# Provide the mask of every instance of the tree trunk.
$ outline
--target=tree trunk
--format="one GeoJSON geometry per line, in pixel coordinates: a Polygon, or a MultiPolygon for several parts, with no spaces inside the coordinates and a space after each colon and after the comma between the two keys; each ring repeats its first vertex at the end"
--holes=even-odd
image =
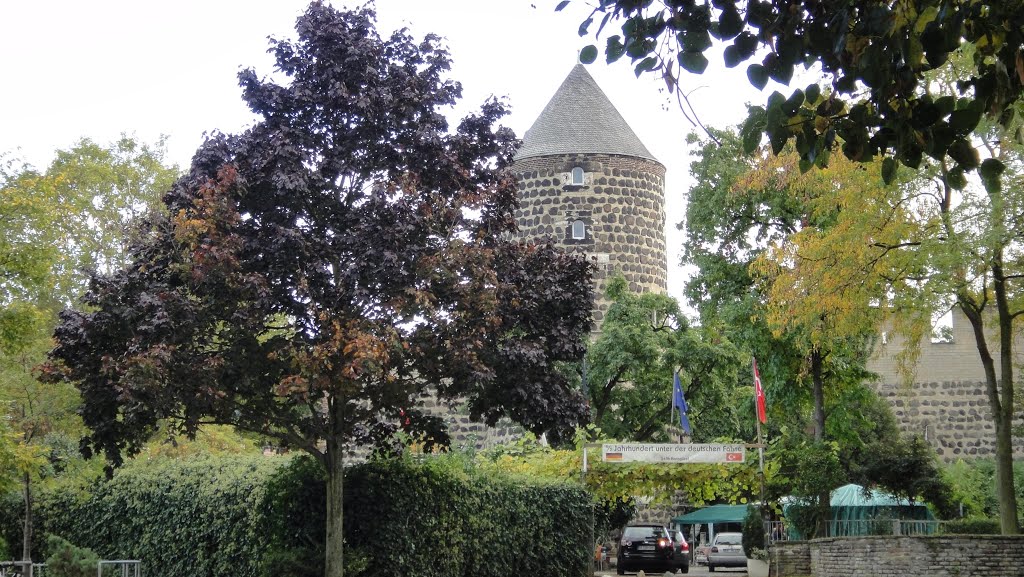
{"type": "Polygon", "coordinates": [[[327,473],[326,526],[326,544],[325,577],[342,577],[344,572],[343,559],[343,507],[342,503],[344,474],[343,465],[342,444],[340,438],[332,438],[327,440],[327,473]]]}
{"type": "Polygon", "coordinates": [[[811,366],[812,385],[814,406],[813,411],[814,437],[815,442],[819,443],[823,441],[825,426],[824,396],[823,389],[823,360],[820,351],[813,351],[810,356],[811,366]]]}
{"type": "MultiPolygon", "coordinates": [[[[813,412],[814,440],[816,444],[820,444],[824,441],[825,425],[824,394],[823,359],[820,351],[813,351],[810,356],[813,399],[814,403],[813,412]]],[[[816,528],[815,533],[817,537],[828,537],[828,525],[831,516],[830,497],[830,487],[822,487],[816,498],[816,528]]]]}
{"type": "Polygon", "coordinates": [[[996,421],[996,445],[995,449],[996,473],[996,491],[999,504],[999,512],[1001,532],[1004,535],[1015,535],[1021,533],[1017,517],[1017,503],[1014,484],[1012,440],[1010,415],[1004,415],[996,421]]]}
{"type": "Polygon", "coordinates": [[[23,536],[23,542],[22,561],[31,562],[31,549],[33,533],[32,500],[31,481],[29,473],[24,473],[23,478],[24,513],[23,536]]]}
{"type": "Polygon", "coordinates": [[[984,319],[981,313],[968,296],[960,294],[957,303],[971,324],[975,339],[986,377],[986,390],[995,430],[996,495],[999,503],[1001,533],[1006,534],[1018,534],[1017,510],[1012,467],[1012,411],[1013,389],[1012,376],[1012,332],[1001,325],[1011,322],[1009,316],[1004,319],[1000,312],[1000,341],[1002,349],[1000,353],[1000,364],[1003,375],[997,375],[995,368],[995,361],[989,348],[985,334],[984,319]],[[1004,401],[1008,398],[1011,404],[1006,406],[1004,401]]]}
{"type": "Polygon", "coordinates": [[[343,531],[343,483],[344,479],[343,456],[343,437],[345,401],[337,395],[328,404],[329,429],[330,433],[326,441],[326,459],[327,477],[325,567],[325,577],[343,577],[344,572],[343,551],[344,538],[343,531]]]}
{"type": "Polygon", "coordinates": [[[1017,503],[1014,483],[1012,433],[1014,404],[1013,353],[1013,319],[1009,306],[1005,276],[1002,263],[1002,255],[1001,250],[996,256],[992,265],[994,290],[998,315],[1000,348],[1000,386],[998,392],[998,405],[992,407],[994,415],[996,438],[996,492],[1000,507],[1000,517],[1001,533],[1005,535],[1017,535],[1020,531],[1017,516],[1017,503]],[[999,412],[995,414],[997,407],[999,412]]]}

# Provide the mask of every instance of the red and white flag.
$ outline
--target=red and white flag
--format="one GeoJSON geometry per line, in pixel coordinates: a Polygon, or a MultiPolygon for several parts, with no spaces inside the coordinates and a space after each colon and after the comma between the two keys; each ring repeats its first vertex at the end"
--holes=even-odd
{"type": "Polygon", "coordinates": [[[757,414],[758,420],[762,423],[766,423],[766,415],[765,396],[758,370],[756,362],[756,358],[753,358],[753,372],[756,400],[757,414]]]}

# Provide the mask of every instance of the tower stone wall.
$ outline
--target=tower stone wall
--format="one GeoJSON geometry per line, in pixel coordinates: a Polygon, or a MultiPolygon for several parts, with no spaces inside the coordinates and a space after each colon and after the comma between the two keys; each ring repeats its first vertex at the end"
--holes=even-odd
{"type": "Polygon", "coordinates": [[[626,279],[632,292],[666,292],[668,268],[665,235],[665,168],[643,144],[582,64],[577,62],[527,133],[511,167],[519,183],[519,207],[515,214],[521,239],[542,242],[548,241],[568,251],[584,255],[594,266],[594,330],[599,331],[610,303],[604,295],[609,277],[618,272],[626,279]]]}
{"type": "Polygon", "coordinates": [[[624,276],[633,292],[665,292],[667,288],[667,262],[664,229],[666,217],[664,206],[664,166],[651,159],[611,154],[561,154],[523,159],[515,162],[512,168],[519,182],[520,207],[516,212],[520,238],[536,240],[549,240],[567,250],[580,252],[595,264],[595,302],[593,312],[596,325],[600,325],[610,303],[604,297],[605,283],[616,270],[624,276]],[[584,171],[583,184],[572,184],[572,170],[578,167],[584,171]],[[574,238],[573,222],[583,222],[583,238],[574,238]]]}

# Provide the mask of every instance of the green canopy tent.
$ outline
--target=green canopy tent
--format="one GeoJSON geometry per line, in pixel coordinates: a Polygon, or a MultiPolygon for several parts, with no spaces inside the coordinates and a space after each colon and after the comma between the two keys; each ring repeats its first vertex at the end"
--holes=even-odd
{"type": "MultiPolygon", "coordinates": [[[[849,484],[833,490],[831,497],[830,536],[848,536],[878,534],[891,534],[893,521],[901,520],[924,521],[935,520],[934,516],[924,503],[912,502],[878,490],[865,491],[861,485],[849,484]]],[[[783,501],[783,513],[788,519],[790,510],[796,503],[791,499],[783,501]]],[[[790,523],[788,529],[790,540],[803,538],[790,523]]]]}
{"type": "Polygon", "coordinates": [[[695,530],[692,526],[699,526],[708,525],[706,540],[709,544],[713,540],[715,533],[732,531],[737,532],[741,531],[742,525],[747,509],[747,505],[713,505],[673,518],[671,522],[672,527],[679,528],[689,526],[689,530],[683,532],[691,535],[690,539],[696,541],[696,537],[702,531],[699,527],[695,530]]]}

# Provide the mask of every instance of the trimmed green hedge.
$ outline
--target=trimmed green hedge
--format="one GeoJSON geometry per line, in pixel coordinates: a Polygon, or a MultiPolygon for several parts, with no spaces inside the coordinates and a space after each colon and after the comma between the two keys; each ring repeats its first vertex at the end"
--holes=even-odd
{"type": "Polygon", "coordinates": [[[586,574],[589,562],[592,514],[591,499],[581,488],[559,484],[540,484],[485,478],[457,470],[426,466],[411,468],[399,462],[385,462],[351,469],[345,494],[346,538],[351,547],[363,553],[371,560],[367,575],[386,575],[505,577],[513,575],[528,575],[532,577],[571,577],[586,574]]]}
{"type": "MultiPolygon", "coordinates": [[[[212,457],[182,461],[134,462],[119,470],[113,479],[82,489],[67,485],[40,490],[37,503],[37,559],[46,556],[42,542],[49,532],[97,552],[102,558],[143,559],[143,572],[149,576],[272,577],[315,577],[323,574],[325,494],[322,468],[312,458],[212,457]]],[[[346,576],[503,577],[526,574],[532,577],[573,577],[586,575],[589,562],[592,514],[590,494],[576,486],[484,477],[454,459],[441,459],[418,464],[401,461],[377,462],[351,467],[346,474],[344,502],[346,576]]],[[[19,501],[11,497],[0,504],[7,542],[18,542],[19,501]]]]}
{"type": "Polygon", "coordinates": [[[984,535],[997,535],[1001,534],[1001,529],[999,520],[995,519],[981,518],[968,518],[948,521],[943,524],[942,531],[947,534],[984,535]]]}
{"type": "Polygon", "coordinates": [[[137,461],[119,471],[111,480],[99,483],[87,490],[76,490],[69,487],[53,489],[40,493],[37,507],[38,537],[51,533],[93,550],[105,559],[141,559],[145,575],[257,577],[263,573],[261,565],[266,544],[266,520],[262,514],[267,482],[287,461],[257,457],[235,457],[174,460],[137,461]]]}

